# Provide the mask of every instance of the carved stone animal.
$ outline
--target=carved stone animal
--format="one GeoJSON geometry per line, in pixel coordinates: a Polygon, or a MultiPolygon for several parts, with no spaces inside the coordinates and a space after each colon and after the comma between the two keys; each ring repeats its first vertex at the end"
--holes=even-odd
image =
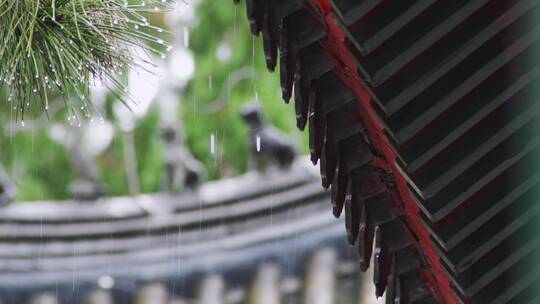
{"type": "Polygon", "coordinates": [[[16,195],[16,188],[14,184],[8,176],[3,167],[0,164],[0,206],[3,206],[8,204],[13,201],[16,195]]]}
{"type": "Polygon", "coordinates": [[[171,123],[166,123],[161,128],[161,136],[165,142],[164,163],[165,161],[165,175],[162,188],[165,191],[176,193],[184,189],[193,190],[203,178],[205,174],[202,166],[192,155],[185,145],[183,141],[177,126],[171,123]]]}
{"type": "Polygon", "coordinates": [[[248,126],[250,131],[249,137],[251,153],[250,168],[260,171],[265,171],[269,166],[276,165],[280,169],[286,169],[290,167],[295,157],[295,150],[291,141],[281,132],[266,122],[263,116],[260,106],[255,103],[251,103],[244,106],[241,112],[242,117],[248,126]]]}
{"type": "Polygon", "coordinates": [[[92,155],[86,151],[82,142],[82,134],[78,131],[74,131],[73,141],[69,144],[69,160],[76,179],[70,184],[69,190],[73,199],[84,201],[93,201],[105,195],[107,191],[101,179],[98,166],[95,161],[92,155]]]}

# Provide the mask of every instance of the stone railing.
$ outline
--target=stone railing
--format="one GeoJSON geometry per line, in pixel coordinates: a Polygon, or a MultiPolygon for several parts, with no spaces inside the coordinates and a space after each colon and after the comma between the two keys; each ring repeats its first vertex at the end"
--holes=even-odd
{"type": "MultiPolygon", "coordinates": [[[[356,272],[354,255],[346,244],[341,221],[331,217],[329,195],[321,186],[316,172],[306,159],[298,159],[289,170],[264,174],[253,172],[238,177],[202,184],[197,190],[178,195],[157,194],[122,197],[102,198],[91,204],[79,202],[46,202],[13,204],[0,209],[0,297],[4,303],[170,303],[174,300],[205,303],[242,303],[251,298],[255,303],[273,303],[256,300],[269,293],[281,299],[286,296],[310,297],[335,299],[335,289],[323,290],[321,286],[332,283],[340,277],[345,276],[355,282],[351,275],[356,272]],[[143,300],[150,297],[152,301],[143,300]]],[[[358,288],[354,286],[349,291],[349,295],[358,288]]]]}

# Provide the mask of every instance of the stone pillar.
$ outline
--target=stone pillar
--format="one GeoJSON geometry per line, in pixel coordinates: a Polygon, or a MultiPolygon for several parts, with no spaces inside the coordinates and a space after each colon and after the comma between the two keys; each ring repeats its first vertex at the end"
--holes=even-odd
{"type": "Polygon", "coordinates": [[[280,272],[278,266],[274,264],[267,264],[262,266],[259,270],[254,283],[251,295],[251,299],[250,303],[257,304],[279,304],[281,301],[280,278],[280,272]]]}
{"type": "Polygon", "coordinates": [[[222,277],[218,275],[212,275],[205,278],[202,283],[199,291],[199,295],[198,304],[223,304],[224,302],[225,287],[225,283],[222,277]]]}
{"type": "Polygon", "coordinates": [[[336,278],[335,276],[337,257],[335,250],[328,248],[317,252],[310,263],[307,273],[306,284],[306,295],[305,299],[307,304],[330,304],[334,303],[335,295],[335,284],[336,278]]]}
{"type": "Polygon", "coordinates": [[[143,286],[138,292],[136,297],[135,304],[169,304],[170,300],[170,297],[166,287],[162,284],[158,283],[154,283],[143,286]]]}
{"type": "Polygon", "coordinates": [[[57,298],[54,294],[50,293],[44,293],[34,296],[29,302],[29,304],[58,304],[58,302],[57,298]]]}
{"type": "Polygon", "coordinates": [[[85,298],[83,302],[83,304],[114,304],[114,301],[111,293],[108,291],[101,289],[96,289],[88,294],[85,298]]]}

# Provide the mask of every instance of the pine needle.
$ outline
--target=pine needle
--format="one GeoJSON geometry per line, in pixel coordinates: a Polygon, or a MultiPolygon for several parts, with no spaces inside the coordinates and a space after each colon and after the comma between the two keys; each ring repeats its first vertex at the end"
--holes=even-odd
{"type": "Polygon", "coordinates": [[[148,45],[164,44],[163,40],[142,30],[149,29],[159,33],[163,31],[151,25],[143,15],[147,12],[161,12],[172,8],[172,0],[143,0],[136,4],[115,0],[0,0],[0,81],[7,89],[9,108],[17,112],[17,118],[24,122],[24,112],[33,107],[46,111],[49,106],[50,94],[60,94],[66,104],[73,118],[78,120],[80,116],[91,117],[93,108],[89,103],[89,85],[97,81],[123,91],[125,87],[117,76],[126,68],[140,65],[141,61],[132,50],[137,47],[160,56],[164,54],[148,45]]]}

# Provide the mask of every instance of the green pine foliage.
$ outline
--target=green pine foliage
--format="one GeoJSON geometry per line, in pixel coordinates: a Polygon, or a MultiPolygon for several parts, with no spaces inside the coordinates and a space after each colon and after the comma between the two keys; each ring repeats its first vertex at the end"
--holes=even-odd
{"type": "MultiPolygon", "coordinates": [[[[278,72],[270,73],[266,70],[260,38],[251,37],[243,3],[236,6],[231,1],[201,0],[193,26],[189,26],[190,34],[189,45],[194,55],[196,66],[194,78],[178,97],[182,110],[178,118],[183,127],[187,143],[195,157],[204,163],[210,179],[240,174],[246,170],[248,157],[247,129],[239,115],[239,109],[247,102],[257,99],[261,103],[270,122],[291,136],[301,152],[306,152],[307,138],[296,130],[292,106],[284,104],[281,99],[278,72]],[[248,71],[251,77],[229,87],[229,77],[239,71],[248,71]],[[216,138],[217,149],[215,155],[210,152],[210,138],[213,133],[216,138]],[[228,46],[231,57],[220,61],[218,53],[228,46]],[[213,107],[217,103],[222,106],[213,107]]],[[[69,198],[68,186],[73,177],[65,147],[49,138],[46,127],[34,132],[11,132],[6,122],[15,121],[16,111],[5,111],[9,93],[0,90],[0,161],[17,182],[19,199],[23,201],[51,199],[56,200],[69,198]]],[[[164,145],[159,135],[159,114],[157,109],[151,109],[149,114],[133,132],[141,192],[159,192],[163,175],[163,153],[164,145]]],[[[109,148],[96,159],[110,195],[124,195],[128,194],[122,135],[117,134],[109,148]]],[[[109,96],[105,112],[109,118],[113,117],[111,103],[118,102],[117,95],[122,93],[121,89],[117,89],[109,96]]],[[[58,122],[64,123],[70,109],[65,109],[50,118],[50,124],[58,122]]],[[[152,24],[165,25],[160,15],[140,12],[152,24]]],[[[170,32],[182,32],[182,28],[169,28],[170,32]]],[[[151,34],[156,31],[146,27],[143,32],[151,34]]],[[[26,128],[32,128],[29,120],[26,128]]],[[[157,37],[165,39],[160,32],[157,37]]],[[[159,43],[152,46],[159,48],[159,43]]]]}
{"type": "Polygon", "coordinates": [[[141,13],[149,11],[161,11],[169,6],[169,1],[147,0],[137,4],[130,4],[124,1],[111,0],[0,0],[0,82],[6,86],[11,110],[16,112],[17,119],[24,121],[25,112],[38,113],[49,108],[49,95],[54,94],[61,95],[71,117],[77,121],[99,114],[88,101],[89,85],[96,82],[100,82],[114,89],[125,87],[118,77],[126,68],[142,64],[132,50],[133,47],[143,48],[146,52],[158,52],[148,46],[149,42],[164,44],[163,40],[140,29],[151,28],[157,32],[162,30],[153,27],[141,13]]]}

